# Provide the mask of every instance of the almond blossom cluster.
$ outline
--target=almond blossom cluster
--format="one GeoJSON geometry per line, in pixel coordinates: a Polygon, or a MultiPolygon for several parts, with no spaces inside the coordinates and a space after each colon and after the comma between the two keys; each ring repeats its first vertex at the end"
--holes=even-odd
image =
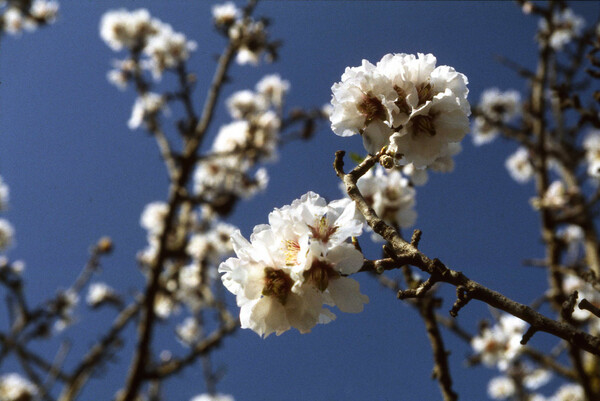
{"type": "Polygon", "coordinates": [[[265,168],[260,168],[250,177],[250,170],[256,163],[275,160],[281,124],[279,113],[283,106],[284,98],[290,86],[288,81],[281,79],[279,75],[268,75],[258,82],[254,91],[244,90],[233,93],[226,101],[227,107],[233,121],[221,127],[212,145],[213,154],[198,162],[194,178],[194,188],[196,193],[209,200],[214,204],[220,201],[226,204],[234,197],[248,198],[266,187],[269,179],[265,168]]]}
{"type": "Polygon", "coordinates": [[[375,66],[365,59],[360,67],[347,67],[339,82],[332,86],[333,95],[331,102],[333,109],[330,119],[333,132],[341,136],[361,135],[365,149],[373,155],[386,146],[401,165],[413,163],[416,168],[424,168],[430,165],[447,150],[450,143],[459,143],[469,131],[470,104],[467,100],[467,77],[448,66],[436,66],[436,58],[431,54],[402,54],[386,54],[375,66]]]}
{"type": "Polygon", "coordinates": [[[31,32],[40,26],[53,23],[56,19],[59,7],[59,2],[52,0],[34,0],[30,2],[10,1],[4,1],[0,2],[0,12],[3,12],[0,16],[0,30],[12,35],[18,35],[25,31],[31,32]]]}
{"type": "Polygon", "coordinates": [[[363,311],[363,305],[368,302],[368,297],[360,293],[359,283],[347,276],[359,271],[363,263],[363,254],[347,241],[351,237],[361,235],[363,222],[357,217],[354,203],[348,199],[337,200],[329,203],[313,192],[309,192],[291,204],[275,210],[269,214],[269,224],[256,226],[248,242],[238,230],[231,237],[237,257],[227,259],[219,268],[224,286],[236,296],[237,304],[241,309],[240,314],[241,328],[248,328],[265,337],[273,333],[280,334],[293,327],[306,334],[318,323],[328,323],[336,316],[323,305],[336,306],[343,312],[356,313],[363,311]]]}
{"type": "Polygon", "coordinates": [[[190,52],[196,49],[196,43],[187,39],[184,34],[174,31],[170,25],[152,17],[146,9],[141,9],[130,11],[120,9],[107,12],[103,15],[100,25],[100,36],[113,51],[129,50],[132,54],[131,58],[115,62],[116,69],[109,72],[108,77],[110,82],[122,88],[131,80],[138,69],[149,70],[156,81],[160,79],[165,71],[177,67],[189,58],[190,52]],[[138,64],[138,58],[143,55],[144,57],[138,64]]]}
{"type": "Polygon", "coordinates": [[[511,315],[502,315],[497,324],[491,327],[486,327],[482,329],[480,334],[474,337],[471,342],[471,346],[481,359],[484,364],[491,367],[496,366],[501,370],[506,370],[511,362],[521,352],[521,346],[520,342],[525,330],[526,324],[523,320],[511,315]]]}
{"type": "Polygon", "coordinates": [[[243,17],[242,11],[229,1],[221,4],[217,4],[212,7],[213,22],[218,30],[225,35],[237,45],[236,62],[241,65],[250,64],[257,66],[263,54],[266,56],[267,61],[271,61],[277,56],[276,52],[277,44],[269,42],[266,27],[266,22],[262,20],[255,20],[250,17],[243,17]]]}
{"type": "Polygon", "coordinates": [[[481,145],[489,143],[495,139],[499,133],[498,125],[509,122],[519,115],[521,111],[521,101],[519,92],[512,90],[502,92],[497,88],[491,88],[484,91],[481,96],[480,101],[477,107],[478,113],[474,120],[472,135],[474,145],[481,145]]]}
{"type": "Polygon", "coordinates": [[[554,13],[551,20],[552,27],[550,27],[546,19],[540,19],[538,28],[540,36],[548,37],[550,46],[555,50],[560,51],[575,37],[581,34],[581,32],[585,25],[585,20],[581,17],[573,13],[572,9],[566,8],[561,11],[554,13]]]}

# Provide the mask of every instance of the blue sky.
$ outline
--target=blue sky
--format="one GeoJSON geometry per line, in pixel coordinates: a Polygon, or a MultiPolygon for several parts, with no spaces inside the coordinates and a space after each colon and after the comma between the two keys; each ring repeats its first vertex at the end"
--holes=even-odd
{"type": "MultiPolygon", "coordinates": [[[[124,56],[113,52],[100,40],[98,26],[102,13],[118,7],[143,8],[199,43],[189,65],[198,75],[196,102],[200,105],[215,68],[214,57],[226,43],[212,28],[209,9],[214,2],[181,0],[96,1],[62,0],[59,19],[53,26],[18,38],[3,37],[0,61],[0,174],[11,187],[11,209],[4,215],[16,228],[16,244],[9,257],[26,261],[26,278],[32,302],[47,298],[73,281],[86,261],[89,246],[104,234],[114,239],[115,253],[105,260],[101,280],[128,294],[144,285],[135,261],[136,252],[145,246],[145,233],[139,225],[139,215],[147,203],[167,197],[167,178],[154,141],[142,131],[130,131],[126,124],[136,95],[130,90],[122,93],[105,80],[112,60],[124,56]]],[[[262,1],[255,14],[272,18],[271,37],[283,40],[279,62],[254,67],[234,66],[221,100],[236,90],[251,88],[265,74],[278,73],[292,84],[286,107],[318,107],[330,101],[332,84],[338,81],[346,66],[358,66],[363,58],[375,63],[386,53],[434,53],[440,65],[450,65],[468,77],[472,105],[486,88],[527,90],[516,73],[500,65],[493,57],[503,55],[533,69],[536,61],[535,17],[525,16],[513,2],[262,1]]],[[[215,365],[227,367],[218,389],[240,400],[440,400],[437,384],[431,380],[431,354],[423,324],[413,310],[367,276],[357,278],[371,302],[360,315],[338,314],[337,320],[306,335],[290,332],[263,340],[251,331],[237,331],[214,355],[215,365]]],[[[533,185],[515,184],[504,169],[504,160],[517,146],[501,140],[476,149],[466,137],[453,174],[431,174],[429,184],[417,189],[417,227],[423,231],[422,250],[466,275],[523,303],[531,302],[544,290],[547,281],[542,271],[520,266],[523,259],[544,255],[538,231],[539,223],[527,200],[534,195],[533,185]]],[[[287,144],[281,151],[278,164],[267,165],[271,180],[265,192],[239,205],[229,220],[248,236],[255,225],[265,223],[269,212],[312,190],[330,199],[342,197],[331,165],[336,149],[364,153],[359,137],[340,138],[322,123],[311,142],[287,144]]],[[[463,400],[484,400],[487,381],[497,372],[486,368],[465,368],[469,347],[445,331],[443,336],[452,352],[450,359],[455,388],[463,400]]],[[[80,323],[64,335],[74,341],[68,364],[89,346],[113,315],[108,311],[90,314],[83,305],[78,311],[80,323]]],[[[117,363],[109,366],[90,386],[83,399],[108,400],[123,383],[131,349],[126,346],[117,363]]],[[[164,388],[169,400],[186,400],[204,391],[201,366],[193,366],[164,388]]],[[[480,318],[491,316],[486,306],[472,302],[457,319],[473,334],[480,318]]],[[[596,2],[575,2],[573,9],[592,23],[600,9],[596,2]]],[[[211,135],[229,118],[223,105],[219,106],[211,135]]],[[[169,325],[157,339],[157,351],[162,340],[176,348],[169,325]]],[[[531,345],[546,348],[553,343],[544,334],[534,336],[531,345]]],[[[443,314],[453,303],[453,288],[444,288],[443,314]]],[[[379,245],[366,246],[367,257],[379,257],[379,245]]],[[[57,342],[39,346],[52,356],[57,342]]]]}

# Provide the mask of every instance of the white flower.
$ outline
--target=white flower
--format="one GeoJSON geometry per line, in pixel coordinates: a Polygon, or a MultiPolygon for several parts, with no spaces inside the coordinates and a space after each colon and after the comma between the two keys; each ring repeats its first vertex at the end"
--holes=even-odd
{"type": "Polygon", "coordinates": [[[14,228],[8,220],[0,218],[0,252],[6,251],[12,244],[14,240],[14,228]]]}
{"type": "Polygon", "coordinates": [[[231,25],[242,16],[241,10],[237,8],[233,2],[229,1],[222,4],[213,5],[212,10],[212,14],[215,25],[220,26],[229,26],[231,25]]]}
{"type": "Polygon", "coordinates": [[[384,146],[390,146],[390,151],[394,153],[401,164],[413,163],[417,168],[422,168],[434,162],[451,142],[459,142],[469,130],[468,119],[470,108],[466,97],[468,93],[466,77],[447,66],[435,67],[436,59],[433,55],[386,54],[375,66],[364,59],[360,67],[347,68],[342,77],[342,81],[333,85],[332,89],[333,95],[332,100],[333,110],[330,119],[334,133],[344,137],[360,133],[363,137],[364,146],[369,153],[374,154],[384,146]]]}
{"type": "Polygon", "coordinates": [[[32,401],[37,394],[37,388],[30,382],[18,374],[14,373],[11,373],[0,376],[0,401],[32,401]]]}
{"type": "Polygon", "coordinates": [[[583,141],[583,147],[585,151],[585,158],[588,164],[587,171],[589,176],[596,178],[600,178],[600,130],[591,130],[586,136],[583,141]]]}
{"type": "Polygon", "coordinates": [[[152,72],[155,79],[160,79],[163,73],[166,69],[170,69],[176,67],[189,58],[189,53],[195,50],[197,46],[194,41],[188,41],[186,37],[182,33],[174,32],[170,25],[161,23],[157,33],[149,38],[143,52],[150,57],[150,61],[148,65],[152,72]]]}
{"type": "Polygon", "coordinates": [[[392,82],[397,96],[395,102],[398,111],[394,115],[393,125],[395,132],[391,138],[392,145],[390,149],[400,158],[400,164],[412,163],[419,169],[434,162],[450,143],[460,141],[469,131],[469,122],[470,108],[467,98],[468,91],[467,86],[468,82],[467,77],[448,66],[435,67],[436,59],[432,54],[419,54],[417,56],[404,54],[387,54],[377,65],[392,82]]]}
{"type": "Polygon", "coordinates": [[[131,116],[128,122],[128,127],[133,130],[137,129],[144,121],[155,116],[164,108],[165,104],[164,98],[158,94],[149,92],[138,97],[135,102],[133,107],[131,116]]]}
{"type": "Polygon", "coordinates": [[[54,22],[58,13],[59,5],[57,1],[47,0],[34,0],[30,8],[29,12],[31,16],[36,20],[40,21],[44,21],[44,23],[50,23],[54,22]]]}
{"type": "Polygon", "coordinates": [[[402,228],[407,228],[413,226],[416,220],[417,214],[414,208],[416,201],[416,192],[414,188],[409,185],[409,181],[397,170],[387,170],[379,165],[374,169],[370,170],[358,180],[357,185],[363,196],[369,205],[373,208],[377,215],[389,224],[397,225],[402,228]]]}
{"type": "Polygon", "coordinates": [[[234,93],[227,99],[226,104],[229,112],[232,117],[236,119],[242,119],[247,118],[254,114],[266,111],[268,107],[268,104],[265,97],[250,90],[242,90],[234,93]]]}
{"type": "Polygon", "coordinates": [[[507,123],[519,114],[521,109],[521,101],[519,92],[512,90],[502,92],[497,88],[491,88],[484,91],[481,96],[478,109],[481,114],[475,118],[472,132],[473,136],[472,138],[475,145],[481,145],[486,144],[495,139],[499,132],[497,128],[492,124],[497,123],[507,123]]]}
{"type": "Polygon", "coordinates": [[[191,345],[200,339],[201,329],[196,319],[192,317],[188,317],[181,324],[176,327],[176,332],[179,339],[183,345],[187,346],[191,345]]]}
{"type": "Polygon", "coordinates": [[[140,9],[130,12],[124,9],[120,9],[107,12],[102,16],[100,24],[100,36],[111,49],[118,51],[124,48],[131,49],[143,47],[150,36],[155,35],[159,29],[159,22],[151,18],[149,12],[145,9],[140,9]]]}
{"type": "Polygon", "coordinates": [[[586,399],[583,388],[578,384],[563,384],[549,400],[550,401],[583,401],[586,399]]]}
{"type": "Polygon", "coordinates": [[[8,185],[5,183],[1,176],[0,177],[0,211],[6,210],[8,206],[9,200],[9,193],[10,193],[8,185]]]}
{"type": "Polygon", "coordinates": [[[528,182],[533,176],[534,171],[531,163],[529,159],[529,153],[524,147],[520,147],[506,160],[505,165],[509,173],[514,180],[522,184],[528,182]]]}
{"type": "MultiPolygon", "coordinates": [[[[553,29],[549,39],[550,46],[555,50],[559,51],[575,37],[579,35],[585,25],[585,21],[582,17],[575,15],[571,9],[567,8],[559,12],[555,12],[552,18],[553,29]]],[[[546,19],[540,19],[539,24],[539,29],[542,34],[547,35],[551,32],[546,19]]]]}
{"type": "Polygon", "coordinates": [[[198,395],[191,399],[190,401],[234,401],[234,397],[230,395],[221,394],[217,393],[218,394],[204,394],[198,395]]]}
{"type": "Polygon", "coordinates": [[[250,329],[265,337],[274,332],[279,335],[294,326],[302,333],[308,332],[318,323],[326,323],[336,317],[322,305],[335,305],[343,312],[360,312],[369,299],[360,293],[358,283],[345,276],[359,271],[363,261],[363,255],[346,241],[349,237],[359,235],[362,230],[362,222],[357,219],[354,203],[347,199],[332,202],[327,204],[325,200],[316,194],[310,192],[291,204],[275,210],[269,215],[269,225],[256,226],[249,242],[237,231],[232,235],[233,245],[237,258],[230,258],[218,267],[225,287],[236,296],[240,312],[241,327],[250,329]]]}
{"type": "Polygon", "coordinates": [[[229,29],[228,34],[231,39],[237,41],[240,43],[236,57],[236,62],[241,65],[250,64],[257,65],[261,55],[267,47],[267,37],[264,24],[262,21],[254,21],[246,22],[242,20],[237,20],[229,29]]]}
{"type": "Polygon", "coordinates": [[[105,283],[98,282],[90,284],[87,296],[86,301],[90,306],[95,307],[99,305],[108,300],[115,300],[115,293],[113,289],[105,283]]]}
{"type": "Polygon", "coordinates": [[[332,101],[333,111],[330,116],[331,126],[334,133],[341,136],[350,136],[360,133],[363,137],[363,143],[367,151],[372,154],[376,153],[384,146],[389,145],[389,138],[393,132],[391,128],[392,122],[392,114],[397,108],[394,103],[397,95],[390,80],[379,71],[368,60],[363,60],[360,67],[347,67],[341,78],[341,82],[335,83],[332,87],[332,101]]]}
{"type": "Polygon", "coordinates": [[[140,225],[150,233],[148,234],[157,235],[162,232],[164,224],[164,220],[168,212],[168,205],[163,202],[153,202],[146,205],[140,219],[140,225]]]}
{"type": "Polygon", "coordinates": [[[525,331],[525,322],[511,315],[503,315],[497,324],[492,327],[483,329],[482,332],[471,340],[471,345],[481,358],[482,362],[488,366],[492,366],[497,365],[500,370],[506,370],[510,362],[520,353],[521,349],[520,341],[525,331]]]}
{"type": "Polygon", "coordinates": [[[263,77],[256,85],[256,91],[264,97],[269,102],[276,107],[281,107],[285,96],[289,90],[291,84],[286,80],[282,80],[278,74],[271,74],[263,77]]]}
{"type": "Polygon", "coordinates": [[[492,378],[488,384],[488,395],[492,398],[501,400],[506,399],[511,397],[515,394],[516,388],[514,383],[512,379],[508,377],[504,376],[492,378]]]}

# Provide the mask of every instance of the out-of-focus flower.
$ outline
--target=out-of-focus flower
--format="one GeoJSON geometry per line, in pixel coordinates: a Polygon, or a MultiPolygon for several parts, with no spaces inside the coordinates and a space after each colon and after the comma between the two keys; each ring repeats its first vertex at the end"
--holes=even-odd
{"type": "Polygon", "coordinates": [[[553,396],[549,398],[549,401],[583,401],[586,399],[583,388],[578,384],[564,384],[559,388],[553,396]]]}
{"type": "Polygon", "coordinates": [[[525,331],[525,322],[518,318],[511,315],[502,315],[497,324],[492,327],[484,328],[480,334],[474,337],[471,342],[471,346],[480,357],[483,363],[489,366],[497,365],[500,370],[506,370],[510,362],[518,355],[521,350],[521,346],[520,341],[525,331]]]}
{"type": "Polygon", "coordinates": [[[13,244],[14,238],[14,229],[12,225],[8,220],[0,218],[0,252],[4,252],[13,244]]]}
{"type": "Polygon", "coordinates": [[[32,401],[37,394],[37,388],[30,382],[18,374],[16,373],[11,373],[0,376],[0,401],[32,401]]]}
{"type": "Polygon", "coordinates": [[[514,383],[512,379],[508,377],[504,376],[492,378],[488,384],[488,394],[491,398],[501,400],[507,399],[511,397],[515,394],[516,388],[514,383]]]}
{"type": "Polygon", "coordinates": [[[155,93],[146,93],[143,95],[138,97],[135,102],[133,107],[131,116],[128,122],[128,127],[133,130],[137,129],[145,121],[157,115],[165,106],[164,98],[160,95],[155,93]]]}
{"type": "Polygon", "coordinates": [[[204,394],[198,395],[192,398],[190,401],[234,401],[234,397],[230,395],[221,394],[217,393],[218,394],[204,394]]]}
{"type": "Polygon", "coordinates": [[[100,282],[90,284],[86,298],[86,302],[92,307],[96,307],[106,302],[114,302],[118,300],[118,298],[115,292],[111,287],[104,283],[100,282]]]}
{"type": "Polygon", "coordinates": [[[201,329],[196,319],[192,317],[188,317],[181,324],[176,327],[176,333],[179,339],[183,345],[187,346],[191,345],[200,339],[201,329]]]}
{"type": "Polygon", "coordinates": [[[555,50],[559,51],[575,37],[581,34],[582,29],[585,25],[585,21],[582,17],[575,15],[571,9],[567,8],[559,12],[555,12],[552,18],[552,24],[553,28],[551,32],[548,22],[544,19],[540,19],[539,24],[539,31],[540,35],[546,36],[550,35],[549,40],[550,46],[555,50]]]}
{"type": "Polygon", "coordinates": [[[249,64],[256,65],[258,64],[261,56],[267,48],[268,45],[267,36],[264,23],[261,21],[251,21],[237,20],[229,29],[229,37],[233,40],[239,43],[238,51],[236,57],[236,62],[241,65],[249,64]]]}
{"type": "Polygon", "coordinates": [[[348,200],[334,201],[328,204],[316,194],[310,192],[291,204],[275,210],[269,216],[269,225],[256,226],[249,242],[238,232],[231,235],[237,258],[230,258],[218,267],[225,287],[236,295],[237,303],[241,307],[240,318],[242,327],[251,329],[263,337],[274,332],[279,335],[294,326],[302,333],[308,332],[318,323],[326,323],[336,317],[322,305],[336,305],[343,312],[360,312],[368,298],[360,293],[358,283],[345,276],[357,272],[362,265],[363,255],[345,240],[362,232],[362,222],[356,218],[354,203],[348,200]]]}
{"type": "Polygon", "coordinates": [[[534,172],[533,167],[529,159],[529,153],[524,147],[520,147],[506,160],[505,165],[509,173],[514,180],[522,184],[527,182],[531,180],[534,172]]]}
{"type": "Polygon", "coordinates": [[[9,200],[9,194],[10,192],[9,187],[2,178],[0,175],[0,211],[6,210],[8,206],[9,200]]]}
{"type": "Polygon", "coordinates": [[[278,108],[282,106],[284,98],[290,88],[290,83],[286,80],[282,80],[278,74],[264,76],[256,85],[256,91],[264,97],[271,104],[278,108]]]}
{"type": "Polygon", "coordinates": [[[178,32],[174,32],[171,26],[167,24],[160,23],[158,32],[149,38],[143,52],[150,57],[148,67],[152,72],[155,79],[160,79],[164,71],[178,66],[189,58],[190,52],[195,50],[197,46],[196,42],[187,40],[184,34],[178,32]]]}
{"type": "Polygon", "coordinates": [[[131,12],[124,9],[107,11],[102,17],[100,24],[100,36],[110,48],[115,51],[119,51],[125,48],[142,50],[149,38],[160,30],[160,21],[151,18],[150,13],[145,9],[139,9],[131,12]]]}
{"type": "Polygon", "coordinates": [[[237,8],[233,2],[229,1],[224,3],[220,4],[213,5],[212,12],[213,20],[216,26],[221,27],[228,27],[241,18],[242,15],[241,10],[237,8]]]}
{"type": "Polygon", "coordinates": [[[474,145],[482,145],[493,141],[499,133],[498,128],[493,124],[507,123],[520,114],[521,108],[521,101],[519,92],[512,90],[502,92],[497,88],[491,88],[486,90],[482,93],[478,107],[479,115],[475,118],[472,130],[473,137],[472,137],[474,145]]]}
{"type": "Polygon", "coordinates": [[[600,130],[590,130],[585,137],[583,143],[583,147],[585,151],[585,159],[588,164],[587,171],[589,176],[596,178],[600,178],[600,130]]]}

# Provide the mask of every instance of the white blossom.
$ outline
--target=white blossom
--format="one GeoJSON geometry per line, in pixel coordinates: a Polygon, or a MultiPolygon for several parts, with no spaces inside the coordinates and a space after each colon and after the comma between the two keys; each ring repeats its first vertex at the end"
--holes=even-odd
{"type": "Polygon", "coordinates": [[[578,384],[564,384],[559,388],[553,396],[549,398],[549,401],[585,401],[586,399],[583,388],[578,384]]]}
{"type": "Polygon", "coordinates": [[[474,145],[481,145],[486,144],[494,140],[500,132],[494,124],[506,123],[510,121],[520,114],[521,108],[521,100],[519,92],[512,90],[502,92],[497,88],[491,88],[484,91],[481,96],[478,111],[482,114],[475,117],[472,131],[473,137],[472,137],[474,145]]]}
{"type": "Polygon", "coordinates": [[[16,373],[10,373],[0,376],[0,401],[32,401],[37,394],[37,388],[29,381],[16,373]]]}
{"type": "Polygon", "coordinates": [[[180,64],[188,59],[190,52],[196,50],[197,44],[193,41],[188,41],[184,34],[178,32],[174,32],[171,26],[167,24],[162,23],[158,25],[158,32],[149,38],[143,52],[151,58],[147,65],[152,72],[155,79],[159,79],[165,70],[177,67],[180,64]]]}
{"type": "Polygon", "coordinates": [[[358,180],[357,185],[363,196],[369,205],[373,208],[377,215],[389,224],[397,225],[401,228],[407,228],[413,226],[416,220],[417,214],[414,208],[416,201],[416,192],[414,188],[409,185],[409,182],[397,169],[387,170],[379,165],[373,169],[370,170],[358,180]]]}
{"type": "Polygon", "coordinates": [[[290,85],[289,81],[281,79],[280,75],[276,74],[264,76],[256,85],[256,91],[264,97],[271,104],[278,108],[283,105],[283,100],[290,88],[290,85]]]}
{"type": "Polygon", "coordinates": [[[133,107],[131,116],[128,122],[128,127],[133,130],[139,128],[143,122],[149,118],[156,116],[165,106],[164,98],[158,94],[149,92],[151,93],[146,93],[138,97],[135,102],[133,107]]]}
{"type": "Polygon", "coordinates": [[[522,184],[527,182],[531,180],[533,176],[534,170],[529,158],[529,153],[524,147],[520,147],[506,160],[505,165],[509,173],[514,180],[522,184]]]}
{"type": "Polygon", "coordinates": [[[240,19],[242,15],[241,10],[237,8],[233,2],[227,0],[227,2],[220,4],[213,5],[212,10],[212,14],[215,25],[220,26],[229,26],[233,24],[236,20],[240,19]]]}
{"type": "Polygon", "coordinates": [[[496,365],[501,370],[506,370],[510,362],[520,353],[521,349],[520,341],[525,331],[525,322],[518,318],[511,315],[502,315],[497,324],[491,327],[484,328],[480,334],[474,337],[471,341],[471,345],[474,350],[480,357],[483,363],[490,367],[496,365]]]}
{"type": "Polygon", "coordinates": [[[322,305],[335,305],[343,312],[360,312],[368,298],[360,293],[358,283],[345,276],[357,272],[362,265],[363,255],[345,240],[361,233],[363,223],[357,219],[354,203],[348,200],[334,201],[328,204],[317,194],[310,192],[291,204],[275,210],[269,215],[269,225],[256,226],[249,242],[237,231],[231,236],[237,258],[230,258],[218,267],[225,287],[234,294],[241,309],[240,313],[241,327],[250,329],[265,337],[274,332],[279,335],[294,326],[302,333],[308,332],[318,323],[326,323],[336,317],[322,305]]]}
{"type": "Polygon", "coordinates": [[[201,331],[200,327],[196,319],[192,317],[188,317],[180,324],[176,328],[176,332],[179,339],[183,345],[187,346],[191,345],[200,339],[201,331]]]}
{"type": "Polygon", "coordinates": [[[89,306],[95,307],[107,301],[115,299],[116,295],[113,289],[105,283],[98,282],[90,284],[87,295],[86,300],[89,306]]]}
{"type": "Polygon", "coordinates": [[[468,93],[466,77],[447,66],[435,67],[436,59],[432,54],[420,54],[416,56],[407,54],[387,54],[375,66],[364,59],[360,67],[347,68],[342,76],[342,81],[333,85],[332,89],[333,95],[332,100],[333,110],[330,119],[334,133],[341,136],[348,136],[360,133],[366,150],[373,155],[384,146],[390,146],[390,151],[394,153],[401,164],[413,163],[417,168],[423,168],[435,161],[450,143],[460,141],[469,130],[468,121],[470,107],[466,98],[468,93]]]}
{"type": "Polygon", "coordinates": [[[201,394],[194,397],[189,401],[234,401],[234,397],[230,395],[227,395],[218,393],[216,394],[201,394]]]}
{"type": "Polygon", "coordinates": [[[251,21],[247,22],[243,20],[237,20],[229,29],[228,34],[231,39],[239,42],[240,43],[236,57],[236,62],[241,65],[249,64],[256,65],[259,63],[260,57],[267,47],[267,37],[264,24],[262,21],[251,21]]]}
{"type": "Polygon", "coordinates": [[[145,9],[140,9],[130,12],[124,9],[107,11],[102,17],[100,24],[100,36],[110,48],[116,51],[125,49],[143,48],[150,36],[155,35],[159,30],[159,21],[152,19],[149,12],[145,9]]]}
{"type": "MultiPolygon", "coordinates": [[[[558,51],[562,50],[573,38],[579,36],[582,30],[585,25],[585,21],[581,16],[575,15],[571,9],[567,8],[559,12],[555,12],[552,18],[553,29],[549,39],[549,43],[552,48],[558,51]]],[[[546,19],[542,18],[539,22],[539,32],[545,35],[550,34],[550,28],[546,19]]]]}
{"type": "Polygon", "coordinates": [[[511,378],[504,376],[500,376],[492,379],[488,384],[488,394],[491,398],[501,400],[507,399],[511,397],[515,394],[516,390],[515,384],[511,378]]]}
{"type": "Polygon", "coordinates": [[[9,194],[10,192],[9,187],[5,182],[1,176],[0,177],[0,211],[6,210],[8,206],[9,200],[9,194]]]}
{"type": "Polygon", "coordinates": [[[8,220],[0,218],[0,252],[4,252],[13,244],[14,240],[14,229],[12,225],[8,220]]]}

